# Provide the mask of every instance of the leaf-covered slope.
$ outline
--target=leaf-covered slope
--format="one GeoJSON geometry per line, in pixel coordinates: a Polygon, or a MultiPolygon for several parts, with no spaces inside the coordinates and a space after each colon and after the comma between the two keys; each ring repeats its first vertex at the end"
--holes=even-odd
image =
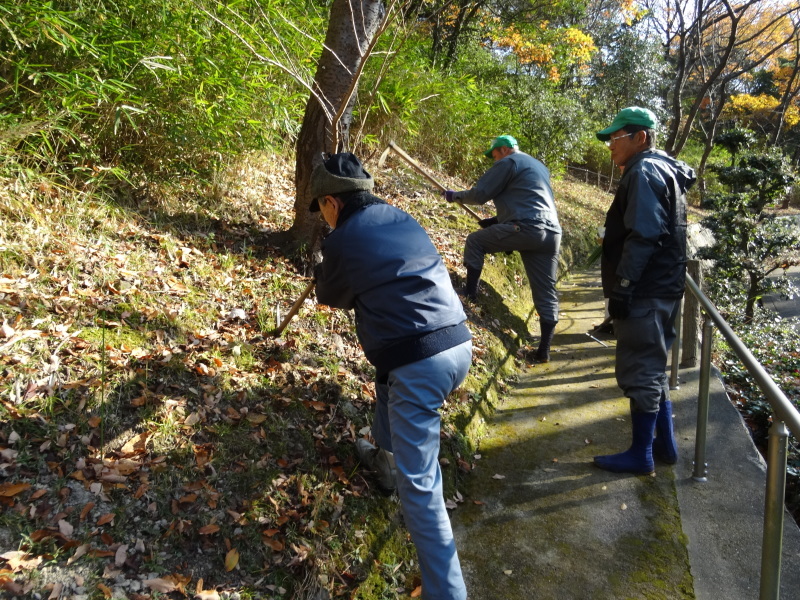
{"type": "MultiPolygon", "coordinates": [[[[378,598],[412,593],[419,586],[415,554],[398,516],[396,500],[378,495],[369,476],[358,467],[353,441],[368,434],[373,400],[372,370],[357,345],[351,315],[316,305],[312,296],[279,339],[269,334],[308,282],[273,236],[291,224],[293,201],[291,164],[271,156],[240,163],[213,189],[152,188],[103,199],[43,181],[5,180],[0,188],[0,387],[0,556],[0,586],[13,595],[61,593],[79,597],[149,597],[198,593],[202,599],[231,593],[258,598],[303,598],[323,589],[333,597],[378,598]]],[[[459,504],[458,480],[469,472],[474,459],[470,450],[507,379],[519,365],[527,332],[538,331],[518,257],[501,255],[487,262],[485,295],[466,307],[475,339],[474,363],[469,378],[444,408],[442,459],[451,506],[459,504]]],[[[408,169],[396,164],[376,174],[379,193],[416,216],[430,233],[459,287],[462,283],[461,251],[473,218],[439,201],[408,169]]],[[[586,254],[604,201],[582,186],[557,185],[569,261],[586,254]]]]}

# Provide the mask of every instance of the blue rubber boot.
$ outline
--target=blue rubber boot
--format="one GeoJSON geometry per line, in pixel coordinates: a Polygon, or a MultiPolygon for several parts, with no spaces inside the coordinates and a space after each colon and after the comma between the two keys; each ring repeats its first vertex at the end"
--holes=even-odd
{"type": "Polygon", "coordinates": [[[653,444],[652,449],[654,457],[663,462],[671,465],[677,463],[677,447],[674,435],[673,425],[672,404],[669,399],[660,403],[655,426],[656,434],[653,444]]]}
{"type": "Polygon", "coordinates": [[[612,472],[642,475],[651,474],[654,470],[654,463],[652,450],[657,413],[631,412],[632,430],[632,445],[627,451],[612,455],[594,456],[594,464],[598,467],[612,472]]]}

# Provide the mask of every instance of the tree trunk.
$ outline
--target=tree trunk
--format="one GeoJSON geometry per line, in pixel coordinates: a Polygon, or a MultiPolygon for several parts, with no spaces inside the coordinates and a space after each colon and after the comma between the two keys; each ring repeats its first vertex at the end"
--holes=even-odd
{"type": "Polygon", "coordinates": [[[332,6],[324,48],[318,64],[312,94],[308,101],[296,148],[295,200],[295,219],[289,233],[296,242],[304,244],[312,254],[316,249],[322,229],[320,220],[316,214],[309,212],[310,194],[310,176],[313,168],[321,162],[323,152],[340,152],[348,148],[352,109],[360,73],[385,14],[384,6],[381,0],[363,0],[359,1],[335,0],[332,6]]]}
{"type": "Polygon", "coordinates": [[[704,131],[705,136],[703,153],[697,169],[698,185],[698,190],[700,194],[700,206],[704,207],[706,198],[706,183],[705,172],[707,163],[713,148],[715,138],[718,124],[721,116],[727,94],[726,87],[726,82],[723,81],[721,85],[713,92],[709,95],[713,100],[716,96],[716,102],[712,101],[711,108],[711,117],[704,131]]]}
{"type": "MultiPolygon", "coordinates": [[[[794,63],[791,74],[786,83],[786,87],[777,110],[778,120],[770,142],[777,148],[781,133],[785,123],[786,113],[793,100],[800,92],[800,88],[794,87],[800,73],[800,39],[797,38],[793,41],[795,50],[794,63]]],[[[795,22],[795,30],[800,29],[800,22],[795,22]]]]}
{"type": "Polygon", "coordinates": [[[760,296],[760,281],[753,273],[749,273],[749,279],[748,294],[745,307],[745,322],[749,323],[753,320],[755,311],[755,306],[760,296]]]}

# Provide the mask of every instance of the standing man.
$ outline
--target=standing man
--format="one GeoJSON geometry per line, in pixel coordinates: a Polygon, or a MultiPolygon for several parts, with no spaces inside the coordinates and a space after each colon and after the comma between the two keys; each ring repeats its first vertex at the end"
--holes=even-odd
{"type": "Polygon", "coordinates": [[[467,271],[465,295],[472,300],[476,300],[485,254],[519,250],[531,288],[535,309],[539,315],[541,339],[532,360],[542,363],[549,362],[550,346],[558,319],[559,304],[556,289],[559,251],[562,232],[558,218],[548,170],[542,162],[519,150],[516,139],[509,135],[500,135],[483,154],[494,159],[494,164],[478,181],[472,189],[464,191],[445,190],[444,195],[448,202],[482,205],[493,199],[498,216],[480,221],[481,229],[470,234],[466,239],[464,261],[467,271]]]}
{"type": "Polygon", "coordinates": [[[398,489],[407,528],[416,546],[422,578],[422,595],[426,600],[465,600],[467,595],[444,498],[439,460],[440,408],[445,398],[463,382],[471,362],[471,334],[466,325],[466,316],[441,258],[424,229],[409,215],[371,194],[374,180],[352,153],[335,154],[312,170],[310,211],[319,211],[333,230],[322,245],[323,260],[315,270],[317,299],[322,304],[355,311],[357,335],[367,358],[376,368],[376,410],[371,431],[378,447],[360,438],[356,443],[361,462],[378,473],[379,483],[384,490],[398,489]]]}
{"type": "Polygon", "coordinates": [[[673,433],[672,412],[666,369],[669,349],[675,338],[674,324],[685,287],[686,253],[686,208],[685,195],[696,180],[694,169],[655,148],[656,117],[649,109],[629,106],[618,113],[610,126],[597,133],[597,138],[609,145],[612,161],[624,171],[616,193],[606,216],[601,267],[602,283],[617,340],[615,373],[618,384],[630,401],[632,444],[627,451],[617,454],[594,457],[594,464],[605,470],[647,475],[655,470],[653,456],[671,465],[677,461],[677,448],[673,433]]]}

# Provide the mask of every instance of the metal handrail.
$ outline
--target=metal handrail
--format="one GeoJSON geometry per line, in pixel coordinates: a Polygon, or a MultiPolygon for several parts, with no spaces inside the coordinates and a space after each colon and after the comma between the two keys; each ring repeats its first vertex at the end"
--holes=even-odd
{"type": "Polygon", "coordinates": [[[692,278],[687,274],[687,287],[699,303],[704,313],[700,366],[697,429],[693,478],[697,481],[707,481],[707,465],[705,461],[706,431],[707,427],[713,322],[753,378],[771,406],[775,416],[769,433],[764,520],[759,600],[778,600],[780,591],[781,550],[783,545],[784,507],[789,430],[800,439],[800,412],[785,395],[767,372],[738,337],[692,278]]]}

